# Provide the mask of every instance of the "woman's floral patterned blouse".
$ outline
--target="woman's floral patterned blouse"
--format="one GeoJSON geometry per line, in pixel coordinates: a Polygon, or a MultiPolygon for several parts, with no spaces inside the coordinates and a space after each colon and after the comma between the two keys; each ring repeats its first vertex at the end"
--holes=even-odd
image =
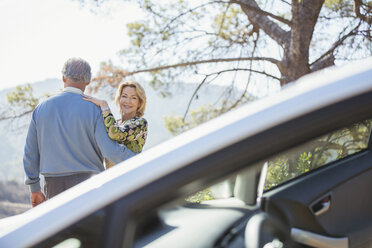
{"type": "Polygon", "coordinates": [[[117,142],[126,146],[127,148],[136,153],[140,153],[141,152],[146,141],[147,135],[147,123],[146,119],[136,117],[125,121],[120,123],[117,122],[111,112],[107,112],[109,113],[104,114],[104,123],[108,134],[111,139],[117,142]]]}

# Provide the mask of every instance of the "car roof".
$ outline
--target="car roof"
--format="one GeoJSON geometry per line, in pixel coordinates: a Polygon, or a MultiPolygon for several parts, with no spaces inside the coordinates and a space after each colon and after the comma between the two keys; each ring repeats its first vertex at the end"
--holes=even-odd
{"type": "Polygon", "coordinates": [[[284,122],[310,112],[362,93],[372,91],[372,57],[340,68],[331,68],[308,75],[298,80],[278,93],[240,107],[175,137],[115,166],[108,170],[60,194],[35,208],[26,212],[16,221],[0,237],[0,245],[5,244],[15,247],[32,245],[60,230],[122,197],[187,165],[219,150],[284,122]],[[19,237],[29,233],[29,237],[20,239],[19,237]]]}

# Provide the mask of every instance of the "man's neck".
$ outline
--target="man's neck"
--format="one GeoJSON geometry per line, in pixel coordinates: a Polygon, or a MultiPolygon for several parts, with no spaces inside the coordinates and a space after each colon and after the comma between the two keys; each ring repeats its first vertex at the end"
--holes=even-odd
{"type": "Polygon", "coordinates": [[[83,91],[84,93],[86,86],[86,84],[82,83],[77,83],[67,82],[69,83],[64,83],[64,88],[69,87],[71,87],[79,89],[83,91]]]}
{"type": "Polygon", "coordinates": [[[83,94],[83,91],[80,89],[72,87],[65,87],[63,90],[63,92],[68,92],[77,94],[81,94],[79,95],[83,94]]]}

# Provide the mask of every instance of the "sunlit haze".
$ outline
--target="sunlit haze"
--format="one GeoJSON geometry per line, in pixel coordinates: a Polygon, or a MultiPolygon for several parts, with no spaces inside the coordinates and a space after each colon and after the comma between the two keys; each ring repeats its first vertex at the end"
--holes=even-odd
{"type": "Polygon", "coordinates": [[[65,61],[70,57],[81,57],[87,60],[92,66],[93,74],[98,70],[101,62],[111,59],[114,63],[119,61],[118,51],[128,46],[129,42],[127,35],[126,24],[136,20],[141,16],[140,10],[134,5],[127,2],[112,0],[97,8],[87,6],[82,7],[78,1],[66,0],[0,0],[0,90],[22,84],[41,81],[47,78],[61,78],[61,69],[65,61]]]}

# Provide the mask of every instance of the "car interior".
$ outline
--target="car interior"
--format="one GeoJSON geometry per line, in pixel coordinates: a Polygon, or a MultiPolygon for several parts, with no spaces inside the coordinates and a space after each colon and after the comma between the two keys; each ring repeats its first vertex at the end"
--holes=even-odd
{"type": "Polygon", "coordinates": [[[144,216],[137,224],[134,247],[272,247],[372,247],[371,201],[371,195],[369,191],[372,185],[370,178],[372,177],[372,153],[370,137],[372,124],[372,120],[365,120],[328,133],[320,137],[298,145],[227,177],[221,181],[193,195],[160,207],[151,215],[144,216]]]}

